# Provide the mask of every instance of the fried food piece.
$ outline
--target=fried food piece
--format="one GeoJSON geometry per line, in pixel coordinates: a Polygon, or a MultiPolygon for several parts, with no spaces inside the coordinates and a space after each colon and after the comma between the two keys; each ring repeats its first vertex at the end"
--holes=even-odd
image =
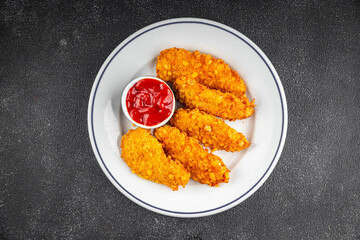
{"type": "Polygon", "coordinates": [[[121,139],[121,145],[122,151],[121,156],[134,173],[143,178],[158,183],[163,184],[169,187],[173,190],[177,190],[180,185],[184,187],[188,182],[190,178],[190,174],[181,163],[166,156],[162,147],[161,143],[159,143],[155,137],[151,135],[151,131],[140,128],[128,131],[121,139]]]}
{"type": "Polygon", "coordinates": [[[195,138],[206,146],[211,148],[212,152],[219,149],[233,152],[242,150],[250,146],[250,144],[242,133],[238,132],[225,123],[223,120],[219,119],[212,115],[206,113],[197,109],[187,109],[179,108],[174,114],[170,121],[172,125],[176,127],[181,131],[186,133],[189,137],[193,137],[195,138]]]}
{"type": "Polygon", "coordinates": [[[175,89],[178,100],[185,105],[190,108],[197,108],[210,114],[226,119],[230,120],[243,119],[251,116],[254,112],[254,100],[250,103],[248,99],[245,95],[242,97],[237,97],[230,93],[224,93],[218,90],[211,89],[201,84],[197,83],[194,79],[186,77],[179,77],[174,83],[173,85],[175,89]]]}
{"type": "Polygon", "coordinates": [[[221,158],[209,152],[202,147],[195,138],[189,137],[185,133],[174,127],[168,126],[164,126],[154,130],[154,134],[162,144],[165,152],[173,158],[181,162],[187,169],[190,173],[192,179],[203,184],[207,184],[211,186],[217,186],[221,183],[227,183],[229,180],[229,171],[223,162],[221,158]]]}
{"type": "Polygon", "coordinates": [[[190,76],[198,82],[210,88],[217,89],[223,92],[229,92],[240,97],[244,96],[246,91],[246,87],[244,82],[237,73],[237,72],[232,69],[221,59],[217,59],[209,55],[198,52],[200,51],[191,52],[184,49],[175,48],[171,48],[162,51],[158,57],[156,68],[157,76],[166,81],[175,81],[177,77],[186,76],[190,76]]]}

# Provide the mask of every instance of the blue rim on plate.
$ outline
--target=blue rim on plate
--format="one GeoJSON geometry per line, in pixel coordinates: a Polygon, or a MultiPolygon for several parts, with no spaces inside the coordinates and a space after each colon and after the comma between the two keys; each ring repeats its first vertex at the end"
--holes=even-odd
{"type": "Polygon", "coordinates": [[[158,210],[165,213],[178,214],[182,217],[181,215],[187,215],[191,218],[191,215],[205,214],[208,215],[213,212],[217,212],[221,209],[226,210],[228,206],[236,202],[241,202],[242,198],[248,198],[247,194],[259,186],[258,185],[264,178],[272,167],[274,167],[275,160],[278,160],[284,144],[287,130],[287,112],[285,111],[286,105],[285,93],[279,89],[283,87],[279,86],[280,81],[276,77],[277,75],[275,71],[271,69],[268,63],[260,53],[253,46],[254,43],[250,44],[247,40],[237,34],[234,29],[234,32],[229,30],[224,27],[213,24],[212,21],[201,19],[196,19],[192,18],[191,20],[183,19],[178,19],[168,20],[153,24],[154,26],[144,31],[140,30],[137,32],[141,32],[129,39],[125,40],[126,41],[123,45],[111,58],[107,63],[105,67],[102,71],[99,79],[96,85],[93,97],[89,102],[91,111],[90,121],[91,129],[89,132],[90,137],[93,141],[98,155],[104,167],[113,180],[123,190],[133,198],[145,205],[155,210],[158,210]],[[261,177],[249,190],[239,197],[219,207],[201,211],[191,212],[183,212],[168,210],[154,206],[138,198],[122,186],[113,176],[106,165],[102,157],[98,148],[94,131],[93,116],[94,104],[98,87],[107,68],[114,58],[130,43],[137,38],[146,33],[158,28],[174,24],[202,24],[220,29],[233,35],[245,43],[254,50],[266,65],[270,72],[276,84],[281,102],[282,114],[282,127],[279,142],[273,158],[269,166],[261,177]]]}

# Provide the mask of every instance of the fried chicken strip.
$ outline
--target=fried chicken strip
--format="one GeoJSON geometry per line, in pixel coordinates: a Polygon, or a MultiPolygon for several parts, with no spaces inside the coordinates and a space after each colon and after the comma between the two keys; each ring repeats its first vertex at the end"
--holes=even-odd
{"type": "Polygon", "coordinates": [[[181,76],[190,76],[200,83],[210,88],[217,89],[223,92],[230,92],[237,96],[241,97],[245,95],[246,89],[245,83],[240,77],[235,70],[231,69],[222,59],[217,59],[209,55],[198,52],[200,51],[191,52],[184,49],[176,48],[170,48],[162,51],[158,57],[156,68],[157,76],[166,81],[174,81],[181,76]]]}
{"type": "Polygon", "coordinates": [[[173,190],[178,190],[178,186],[185,186],[188,182],[190,178],[190,174],[181,163],[166,156],[161,145],[153,135],[152,137],[150,130],[139,128],[129,131],[121,138],[121,145],[122,151],[121,156],[134,173],[143,178],[158,183],[163,184],[169,187],[173,190]]]}
{"type": "Polygon", "coordinates": [[[238,132],[225,123],[223,120],[219,119],[212,115],[206,113],[197,109],[187,109],[179,108],[174,114],[170,121],[172,125],[176,127],[181,131],[186,133],[189,137],[193,137],[195,138],[206,146],[211,148],[212,151],[219,150],[224,150],[233,152],[242,150],[250,146],[250,144],[242,133],[238,132]]]}
{"type": "Polygon", "coordinates": [[[250,103],[246,96],[241,97],[237,97],[230,93],[224,93],[218,90],[211,89],[201,84],[197,83],[194,79],[186,77],[180,77],[176,79],[173,85],[175,89],[178,100],[185,105],[190,108],[197,108],[210,114],[226,119],[230,120],[243,119],[249,117],[253,114],[254,110],[254,100],[250,103]]]}
{"type": "Polygon", "coordinates": [[[202,147],[195,138],[189,137],[185,133],[174,127],[168,126],[164,126],[154,130],[154,134],[162,144],[166,153],[183,164],[190,173],[192,179],[203,184],[207,184],[211,186],[217,186],[221,183],[227,183],[229,180],[229,171],[223,162],[221,158],[209,152],[202,147]]]}

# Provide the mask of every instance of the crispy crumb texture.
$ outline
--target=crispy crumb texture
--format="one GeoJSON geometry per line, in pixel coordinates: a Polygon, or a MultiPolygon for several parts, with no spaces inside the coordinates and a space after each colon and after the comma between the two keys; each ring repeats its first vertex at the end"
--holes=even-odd
{"type": "Polygon", "coordinates": [[[250,102],[246,96],[238,97],[233,94],[229,93],[224,93],[218,90],[211,89],[197,82],[193,79],[188,77],[179,77],[173,84],[178,100],[189,108],[197,108],[208,113],[225,119],[234,121],[234,120],[247,118],[251,116],[254,112],[254,101],[250,102]]]}
{"type": "Polygon", "coordinates": [[[121,138],[121,145],[122,151],[121,156],[134,173],[143,178],[158,183],[163,184],[169,187],[173,190],[178,190],[178,186],[185,186],[188,182],[190,178],[190,174],[186,168],[178,161],[166,156],[162,147],[162,146],[155,137],[151,135],[151,131],[140,128],[133,130],[128,130],[130,131],[121,138]]]}
{"type": "Polygon", "coordinates": [[[245,84],[236,71],[232,69],[221,59],[217,59],[207,54],[201,53],[198,51],[192,52],[179,48],[170,48],[162,51],[158,57],[156,68],[157,76],[166,81],[175,81],[178,77],[185,76],[191,77],[200,83],[210,88],[217,89],[223,92],[229,92],[240,97],[245,96],[246,88],[245,84]]]}
{"type": "Polygon", "coordinates": [[[242,133],[238,132],[234,129],[227,125],[223,120],[219,119],[212,115],[206,113],[197,109],[189,109],[179,108],[174,114],[170,121],[173,126],[177,127],[180,131],[184,132],[189,136],[195,138],[206,146],[211,148],[212,151],[219,150],[224,150],[233,152],[242,150],[250,146],[250,144],[242,133]]]}
{"type": "Polygon", "coordinates": [[[229,171],[223,162],[221,158],[209,152],[202,147],[195,138],[189,137],[186,134],[175,127],[168,126],[164,126],[154,130],[154,134],[162,144],[165,151],[168,155],[184,164],[190,173],[192,179],[203,184],[207,184],[211,186],[217,186],[221,183],[227,183],[229,180],[229,171]]]}

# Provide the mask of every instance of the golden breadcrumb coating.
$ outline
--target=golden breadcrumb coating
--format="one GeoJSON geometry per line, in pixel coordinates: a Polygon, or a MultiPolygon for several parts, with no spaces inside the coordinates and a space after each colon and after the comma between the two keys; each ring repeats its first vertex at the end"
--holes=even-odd
{"type": "Polygon", "coordinates": [[[165,152],[173,158],[181,162],[187,169],[190,173],[192,179],[203,184],[207,184],[211,186],[217,186],[221,183],[227,183],[229,180],[229,171],[223,162],[221,158],[209,152],[202,147],[195,138],[189,137],[185,133],[174,127],[168,126],[164,126],[154,130],[154,134],[162,144],[165,152]]]}
{"type": "Polygon", "coordinates": [[[179,77],[173,84],[178,100],[185,105],[190,108],[197,108],[210,114],[226,119],[230,120],[243,119],[251,116],[254,112],[254,100],[250,103],[248,99],[245,95],[242,97],[237,97],[230,93],[224,93],[218,90],[211,89],[201,84],[197,83],[194,79],[186,77],[179,77]]]}
{"type": "Polygon", "coordinates": [[[233,152],[242,150],[250,146],[250,144],[242,133],[238,132],[225,123],[223,120],[219,119],[212,115],[206,113],[197,109],[187,109],[179,108],[174,114],[170,121],[172,125],[176,127],[181,131],[186,133],[189,137],[193,137],[195,138],[206,146],[211,148],[212,151],[219,150],[224,150],[233,152]]]}
{"type": "Polygon", "coordinates": [[[143,178],[158,183],[163,184],[169,187],[173,190],[177,190],[180,185],[184,187],[189,182],[190,174],[181,163],[166,156],[162,147],[161,143],[159,143],[155,137],[151,135],[151,131],[137,127],[137,129],[128,131],[121,139],[121,145],[122,151],[121,156],[134,173],[143,178]]]}
{"type": "Polygon", "coordinates": [[[158,57],[156,68],[157,76],[158,77],[166,81],[174,81],[181,76],[190,76],[200,83],[210,88],[217,89],[223,92],[229,92],[241,97],[245,95],[246,89],[244,82],[237,73],[237,72],[233,70],[221,59],[217,59],[209,55],[198,52],[200,51],[191,52],[184,49],[175,48],[171,48],[162,51],[158,57]]]}

